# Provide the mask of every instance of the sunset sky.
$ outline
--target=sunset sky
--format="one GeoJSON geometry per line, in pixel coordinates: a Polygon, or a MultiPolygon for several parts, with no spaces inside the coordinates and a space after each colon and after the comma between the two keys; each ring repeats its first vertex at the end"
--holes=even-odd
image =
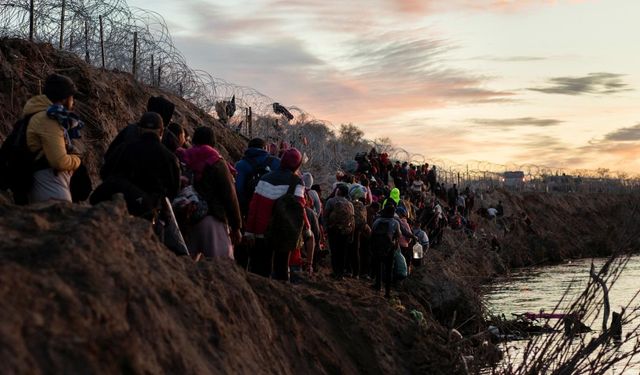
{"type": "Polygon", "coordinates": [[[287,106],[296,105],[317,117],[338,124],[351,122],[359,126],[369,138],[389,136],[397,145],[431,159],[442,158],[456,161],[481,160],[497,163],[529,163],[574,169],[603,167],[640,174],[640,114],[640,54],[638,17],[640,10],[640,0],[509,1],[491,0],[404,1],[284,0],[238,1],[196,0],[128,0],[130,5],[153,10],[165,17],[176,44],[193,68],[202,69],[230,82],[253,87],[287,106]]]}

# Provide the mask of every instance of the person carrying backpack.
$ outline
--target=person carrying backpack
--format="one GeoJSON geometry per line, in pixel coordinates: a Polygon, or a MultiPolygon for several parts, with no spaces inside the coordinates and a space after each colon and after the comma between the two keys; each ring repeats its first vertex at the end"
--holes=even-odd
{"type": "Polygon", "coordinates": [[[245,218],[248,212],[249,205],[259,181],[263,176],[269,172],[277,170],[280,164],[280,159],[270,155],[266,148],[266,143],[263,139],[255,138],[249,141],[247,151],[246,149],[243,158],[234,165],[237,172],[235,184],[236,191],[242,214],[245,218]]]}
{"type": "Polygon", "coordinates": [[[298,171],[302,163],[302,155],[296,148],[290,148],[283,153],[279,168],[264,175],[258,183],[250,203],[245,227],[244,240],[249,248],[249,271],[265,277],[273,276],[276,280],[289,280],[288,272],[289,256],[293,251],[312,236],[309,223],[305,214],[304,186],[301,179],[298,175],[298,171]]]}
{"type": "Polygon", "coordinates": [[[376,291],[381,291],[383,273],[384,271],[385,293],[386,298],[390,298],[390,290],[393,273],[394,254],[398,249],[398,240],[401,235],[400,224],[395,218],[395,205],[389,203],[382,211],[381,217],[377,218],[373,224],[371,238],[371,243],[372,263],[375,279],[375,283],[373,287],[376,291]]]}
{"type": "MultiPolygon", "coordinates": [[[[267,150],[267,144],[262,138],[255,138],[250,140],[243,156],[235,165],[237,173],[235,181],[235,188],[242,218],[246,221],[249,209],[249,204],[253,196],[256,187],[261,178],[266,174],[279,168],[280,160],[276,156],[272,156],[267,150]]],[[[234,254],[236,261],[242,268],[247,269],[249,260],[249,250],[245,243],[240,243],[234,247],[234,254]]]]}
{"type": "Polygon", "coordinates": [[[193,146],[184,152],[181,160],[194,175],[193,186],[199,195],[206,201],[208,209],[207,215],[191,228],[189,239],[190,251],[194,256],[202,252],[206,258],[219,257],[225,257],[234,258],[233,246],[240,242],[242,221],[230,167],[215,147],[216,139],[212,128],[203,126],[196,129],[193,136],[193,146]]]}
{"type": "Polygon", "coordinates": [[[353,239],[348,248],[347,257],[347,269],[355,279],[360,276],[362,271],[366,267],[362,267],[362,263],[368,259],[368,254],[363,254],[362,249],[362,244],[364,241],[364,237],[370,235],[370,229],[367,224],[367,211],[364,202],[367,191],[365,187],[359,184],[353,184],[349,190],[349,197],[354,208],[354,226],[353,239]]]}
{"type": "Polygon", "coordinates": [[[308,199],[307,206],[313,209],[317,216],[321,217],[322,213],[322,203],[318,192],[312,189],[314,180],[313,175],[309,172],[305,172],[302,177],[305,187],[306,196],[308,199]]]}
{"type": "Polygon", "coordinates": [[[343,275],[345,267],[345,262],[348,249],[353,238],[355,228],[354,205],[347,199],[349,192],[348,185],[341,183],[336,187],[335,196],[327,201],[324,211],[324,222],[327,226],[333,273],[334,277],[340,279],[343,275]]]}
{"type": "Polygon", "coordinates": [[[73,173],[81,166],[81,160],[72,142],[73,138],[79,138],[79,123],[77,119],[71,112],[74,106],[74,95],[78,92],[74,83],[69,77],[57,74],[52,74],[47,77],[42,95],[35,96],[28,101],[23,110],[23,117],[31,117],[26,125],[26,144],[29,150],[34,156],[32,184],[28,193],[28,201],[32,203],[53,200],[72,202],[71,181],[73,173]]]}

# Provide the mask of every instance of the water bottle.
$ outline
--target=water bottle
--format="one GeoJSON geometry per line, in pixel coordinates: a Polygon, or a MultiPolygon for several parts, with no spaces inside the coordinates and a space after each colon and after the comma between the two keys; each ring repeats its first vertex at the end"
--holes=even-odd
{"type": "Polygon", "coordinates": [[[417,260],[421,260],[423,257],[423,246],[418,243],[416,243],[413,247],[413,259],[417,260]]]}

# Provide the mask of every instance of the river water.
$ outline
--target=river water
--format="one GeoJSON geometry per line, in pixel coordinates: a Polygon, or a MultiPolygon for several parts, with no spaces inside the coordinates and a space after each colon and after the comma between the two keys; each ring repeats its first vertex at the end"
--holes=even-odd
{"type": "MultiPolygon", "coordinates": [[[[607,259],[583,259],[557,265],[518,270],[507,277],[499,279],[487,287],[484,294],[485,301],[488,311],[492,315],[503,314],[509,319],[513,318],[512,313],[538,312],[542,309],[548,312],[552,312],[564,294],[568,289],[568,296],[573,300],[583,291],[589,280],[589,272],[592,260],[597,269],[605,263],[607,259]]],[[[626,306],[638,291],[640,287],[640,255],[634,255],[629,261],[626,267],[609,292],[609,298],[612,311],[620,311],[621,306],[626,306]]],[[[517,351],[526,345],[527,341],[521,341],[506,344],[517,351]]],[[[601,318],[598,318],[591,327],[597,334],[601,324],[601,318]]],[[[635,366],[634,370],[626,371],[625,374],[640,374],[640,367],[635,366]]],[[[637,299],[629,307],[628,311],[639,306],[637,299]]],[[[629,346],[625,344],[620,348],[623,352],[629,346]]],[[[615,374],[621,373],[614,370],[608,373],[615,374]]],[[[630,327],[623,327],[623,336],[626,330],[630,327]]],[[[517,361],[518,354],[513,357],[517,361]]]]}

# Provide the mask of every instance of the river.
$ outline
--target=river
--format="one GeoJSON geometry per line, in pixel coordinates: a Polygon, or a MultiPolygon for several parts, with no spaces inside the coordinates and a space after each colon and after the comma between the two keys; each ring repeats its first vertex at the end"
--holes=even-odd
{"type": "MultiPolygon", "coordinates": [[[[498,279],[486,288],[484,296],[487,309],[491,315],[503,314],[508,318],[513,318],[512,313],[537,312],[541,310],[552,312],[564,294],[568,289],[568,295],[574,299],[583,291],[589,280],[589,275],[592,259],[587,259],[571,261],[558,265],[524,269],[514,272],[508,277],[498,279]]],[[[635,295],[640,287],[640,256],[636,255],[631,257],[626,267],[609,292],[611,311],[620,311],[621,306],[626,305],[635,295]]],[[[509,347],[513,353],[511,361],[519,361],[522,349],[528,341],[518,341],[503,345],[503,349],[509,347]]],[[[601,327],[601,318],[596,318],[591,324],[591,327],[596,335],[601,327]]],[[[597,270],[605,263],[607,259],[593,259],[597,270]]],[[[624,374],[640,374],[640,367],[635,365],[633,370],[625,371],[624,374]]],[[[639,306],[639,301],[635,300],[629,307],[628,311],[639,306]]],[[[619,349],[623,352],[630,349],[630,344],[625,344],[619,349]]],[[[630,327],[623,327],[623,335],[628,331],[630,327]]],[[[614,369],[608,374],[621,374],[614,369]]]]}

